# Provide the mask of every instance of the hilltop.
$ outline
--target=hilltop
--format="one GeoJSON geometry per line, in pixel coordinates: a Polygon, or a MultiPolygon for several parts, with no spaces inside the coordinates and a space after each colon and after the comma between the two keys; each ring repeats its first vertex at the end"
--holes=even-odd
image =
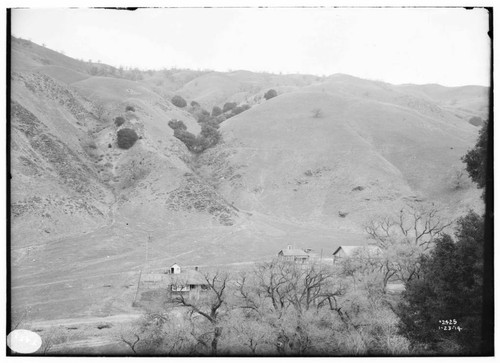
{"type": "Polygon", "coordinates": [[[474,118],[488,118],[488,88],[476,86],[450,88],[437,85],[395,85],[338,74],[327,77],[265,74],[246,71],[222,72],[179,70],[147,71],[125,70],[98,63],[77,60],[25,40],[12,38],[11,151],[12,302],[16,309],[35,307],[33,316],[44,319],[80,316],[96,316],[129,311],[139,272],[145,266],[160,267],[176,262],[186,265],[236,265],[269,259],[288,243],[330,256],[336,245],[367,243],[363,225],[372,215],[396,212],[404,203],[437,203],[447,219],[454,219],[470,208],[481,210],[480,192],[469,180],[460,159],[475,143],[479,127],[470,121],[474,118]],[[229,101],[248,108],[218,124],[222,141],[199,154],[192,153],[167,124],[171,119],[182,120],[188,131],[198,136],[202,128],[197,119],[198,106],[210,113],[215,105],[221,108],[229,101]],[[117,144],[117,132],[123,129],[133,129],[139,138],[131,148],[122,150],[117,144]],[[183,96],[188,105],[180,109],[171,102],[174,95],[183,96]],[[265,93],[273,88],[278,96],[266,100],[265,93]],[[115,121],[118,116],[124,119],[119,126],[115,121]]]}

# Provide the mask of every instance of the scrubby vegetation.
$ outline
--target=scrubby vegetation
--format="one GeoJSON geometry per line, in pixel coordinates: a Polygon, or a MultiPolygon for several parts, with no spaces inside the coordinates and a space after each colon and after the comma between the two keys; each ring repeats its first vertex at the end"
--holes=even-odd
{"type": "Polygon", "coordinates": [[[480,117],[475,116],[475,117],[470,118],[468,122],[472,125],[475,126],[483,126],[484,122],[480,117]]]}
{"type": "Polygon", "coordinates": [[[341,267],[314,263],[303,265],[277,260],[256,264],[252,270],[235,275],[225,272],[206,273],[205,278],[208,289],[197,299],[185,294],[167,296],[163,304],[164,308],[146,314],[138,326],[128,332],[128,336],[139,336],[138,353],[144,352],[155,343],[156,354],[229,355],[265,355],[282,356],[337,355],[410,354],[409,341],[398,334],[395,325],[397,320],[380,288],[376,289],[370,279],[363,277],[355,280],[343,273],[341,267]]]}
{"type": "Polygon", "coordinates": [[[277,96],[277,94],[276,90],[272,89],[268,90],[264,95],[264,97],[267,101],[268,100],[277,96]]]}
{"type": "Polygon", "coordinates": [[[222,110],[224,114],[225,113],[227,112],[230,111],[238,105],[234,102],[227,102],[229,103],[225,103],[222,110]]]}
{"type": "Polygon", "coordinates": [[[212,110],[211,116],[214,117],[216,117],[222,114],[222,109],[220,107],[216,106],[214,106],[212,110]]]}
{"type": "Polygon", "coordinates": [[[174,119],[173,119],[168,122],[169,127],[170,127],[174,130],[180,129],[183,130],[187,130],[187,128],[183,121],[174,119]]]}
{"type": "Polygon", "coordinates": [[[139,138],[136,132],[132,129],[128,128],[120,129],[117,133],[117,144],[119,148],[124,149],[128,149],[132,147],[136,142],[139,138]]]}
{"type": "Polygon", "coordinates": [[[175,129],[174,136],[183,142],[187,146],[189,150],[195,153],[200,153],[209,148],[215,145],[220,141],[221,137],[220,133],[215,127],[208,125],[203,125],[202,128],[201,133],[197,136],[185,130],[181,129],[175,129]]]}
{"type": "Polygon", "coordinates": [[[461,159],[466,165],[466,169],[470,176],[473,181],[477,184],[478,188],[484,188],[486,185],[486,169],[487,155],[488,133],[488,122],[485,122],[480,130],[479,137],[476,144],[474,148],[468,151],[466,155],[461,159]]]}
{"type": "Polygon", "coordinates": [[[202,108],[197,108],[193,113],[193,114],[199,123],[201,123],[209,121],[211,118],[210,113],[206,110],[202,108]]]}
{"type": "Polygon", "coordinates": [[[474,212],[471,212],[459,220],[455,242],[447,233],[437,240],[435,249],[428,255],[422,256],[419,262],[420,267],[418,278],[414,279],[408,283],[398,310],[398,315],[401,319],[400,332],[411,340],[415,346],[424,351],[440,354],[479,354],[481,350],[481,340],[482,298],[484,228],[482,218],[474,212]]]}
{"type": "MultiPolygon", "coordinates": [[[[179,355],[274,355],[278,356],[339,355],[439,355],[480,354],[488,352],[481,329],[486,323],[483,316],[484,242],[484,218],[471,211],[459,220],[455,229],[455,241],[447,232],[453,223],[440,217],[439,209],[433,204],[409,204],[393,215],[380,216],[367,222],[365,229],[371,241],[370,245],[326,264],[316,260],[306,264],[277,260],[256,264],[252,270],[233,274],[218,271],[205,274],[206,288],[199,295],[166,293],[155,311],[150,310],[139,324],[126,334],[134,338],[133,353],[142,354],[153,347],[156,354],[179,355]],[[392,292],[394,283],[404,286],[403,294],[392,292]]],[[[470,169],[478,185],[486,180],[484,163],[473,162],[470,169]]],[[[485,146],[486,135],[482,134],[473,152],[479,158],[485,146]]],[[[201,135],[208,138],[212,136],[211,130],[204,128],[201,135]]],[[[363,187],[357,186],[352,191],[362,191],[363,187]]]]}
{"type": "MultiPolygon", "coordinates": [[[[417,264],[418,272],[413,279],[406,282],[406,290],[397,310],[400,321],[400,333],[409,338],[415,348],[427,354],[464,354],[468,355],[493,354],[493,323],[484,317],[493,314],[493,305],[492,284],[484,286],[486,276],[492,272],[492,265],[484,264],[489,260],[485,257],[491,253],[491,241],[485,240],[485,226],[486,218],[471,211],[459,220],[455,232],[455,241],[449,234],[443,234],[436,239],[434,248],[427,254],[421,254],[417,264]]],[[[481,188],[486,187],[487,175],[486,169],[488,136],[486,123],[481,130],[475,148],[469,151],[463,159],[472,180],[481,188]]]]}
{"type": "Polygon", "coordinates": [[[126,107],[126,111],[136,112],[135,111],[135,107],[129,105],[127,106],[126,107]]]}
{"type": "Polygon", "coordinates": [[[172,97],[171,102],[174,105],[180,108],[183,108],[187,106],[187,103],[185,99],[178,95],[174,95],[176,96],[172,97]]]}
{"type": "Polygon", "coordinates": [[[245,104],[241,106],[237,106],[231,110],[231,114],[230,115],[231,117],[241,113],[251,108],[250,107],[248,104],[245,104]]]}
{"type": "Polygon", "coordinates": [[[125,122],[125,121],[124,117],[120,116],[119,116],[115,118],[114,122],[117,127],[118,127],[124,124],[125,122]]]}

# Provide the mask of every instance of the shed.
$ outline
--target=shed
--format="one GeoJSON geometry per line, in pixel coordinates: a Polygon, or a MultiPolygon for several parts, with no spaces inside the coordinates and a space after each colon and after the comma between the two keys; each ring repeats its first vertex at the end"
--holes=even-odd
{"type": "Polygon", "coordinates": [[[372,258],[380,258],[382,254],[382,250],[377,246],[369,245],[363,246],[340,246],[336,248],[333,254],[333,259],[334,263],[343,259],[347,257],[362,256],[372,258]]]}
{"type": "Polygon", "coordinates": [[[171,267],[170,265],[169,272],[171,274],[179,274],[181,273],[181,269],[179,265],[176,263],[174,263],[171,267]]]}

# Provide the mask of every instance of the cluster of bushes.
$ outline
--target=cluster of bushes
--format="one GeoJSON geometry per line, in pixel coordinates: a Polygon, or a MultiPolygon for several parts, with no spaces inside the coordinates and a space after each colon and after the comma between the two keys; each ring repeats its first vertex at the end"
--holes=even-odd
{"type": "Polygon", "coordinates": [[[187,128],[185,124],[180,120],[173,119],[168,122],[169,127],[170,127],[174,130],[180,129],[181,130],[187,130],[187,128]]]}
{"type": "Polygon", "coordinates": [[[217,106],[214,106],[212,109],[211,117],[212,115],[212,117],[216,117],[220,116],[223,112],[221,108],[217,106]]]}
{"type": "MultiPolygon", "coordinates": [[[[122,126],[125,123],[126,119],[122,116],[117,116],[114,120],[114,124],[118,127],[122,126]]],[[[130,105],[128,105],[125,107],[125,111],[128,112],[135,112],[135,107],[130,105]]]]}
{"type": "Polygon", "coordinates": [[[197,137],[192,133],[188,131],[186,125],[180,120],[173,119],[169,121],[168,125],[174,130],[174,136],[184,143],[188,148],[191,151],[195,153],[200,153],[209,148],[216,145],[220,141],[221,137],[217,124],[207,122],[202,124],[200,133],[197,137]]]}
{"type": "MultiPolygon", "coordinates": [[[[222,109],[222,115],[227,119],[239,114],[251,108],[250,105],[246,104],[239,106],[234,102],[227,102],[229,103],[225,103],[222,109]]],[[[219,108],[218,108],[217,112],[221,109],[219,108]]]]}
{"type": "MultiPolygon", "coordinates": [[[[221,139],[221,135],[218,130],[219,124],[223,122],[227,119],[250,109],[250,105],[246,104],[238,106],[236,102],[229,102],[225,103],[222,109],[218,106],[214,106],[211,113],[203,108],[199,103],[194,100],[190,102],[190,107],[188,110],[196,119],[201,126],[201,133],[197,136],[188,131],[187,128],[183,122],[175,119],[169,121],[169,125],[174,131],[174,136],[183,142],[187,146],[189,150],[196,153],[200,153],[208,148],[217,144],[221,139]]],[[[175,95],[171,100],[172,104],[180,108],[187,107],[187,101],[179,95],[175,95]]]]}
{"type": "Polygon", "coordinates": [[[227,102],[229,103],[225,103],[222,110],[223,113],[226,113],[230,111],[236,107],[238,105],[234,102],[227,102]]]}
{"type": "Polygon", "coordinates": [[[219,124],[223,122],[227,119],[243,112],[250,109],[250,105],[246,104],[239,106],[235,102],[231,102],[225,103],[222,109],[218,106],[214,106],[211,113],[205,109],[201,107],[199,103],[193,100],[190,104],[191,106],[189,111],[197,120],[202,126],[207,125],[217,129],[219,124]]]}

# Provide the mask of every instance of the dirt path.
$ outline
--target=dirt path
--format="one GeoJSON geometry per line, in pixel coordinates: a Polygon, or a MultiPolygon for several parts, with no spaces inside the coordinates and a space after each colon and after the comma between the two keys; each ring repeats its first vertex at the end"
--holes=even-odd
{"type": "Polygon", "coordinates": [[[102,317],[83,317],[53,320],[35,321],[31,323],[32,328],[37,328],[59,326],[84,325],[90,324],[105,323],[120,323],[127,322],[141,318],[141,314],[137,313],[130,313],[128,314],[121,314],[102,317]]]}
{"type": "MultiPolygon", "coordinates": [[[[123,344],[115,337],[111,337],[101,336],[99,337],[93,337],[86,339],[69,342],[55,345],[50,349],[50,353],[57,353],[59,352],[63,354],[69,350],[67,349],[77,349],[98,347],[102,347],[102,346],[123,344]]],[[[125,353],[127,351],[124,349],[125,353]]]]}
{"type": "Polygon", "coordinates": [[[131,274],[135,274],[142,265],[136,265],[131,268],[129,272],[125,271],[95,275],[86,275],[76,276],[70,279],[65,279],[43,283],[39,283],[26,285],[22,285],[12,286],[11,289],[13,290],[29,288],[38,287],[42,287],[51,285],[71,282],[84,280],[97,278],[101,278],[105,276],[122,275],[131,274]]]}

